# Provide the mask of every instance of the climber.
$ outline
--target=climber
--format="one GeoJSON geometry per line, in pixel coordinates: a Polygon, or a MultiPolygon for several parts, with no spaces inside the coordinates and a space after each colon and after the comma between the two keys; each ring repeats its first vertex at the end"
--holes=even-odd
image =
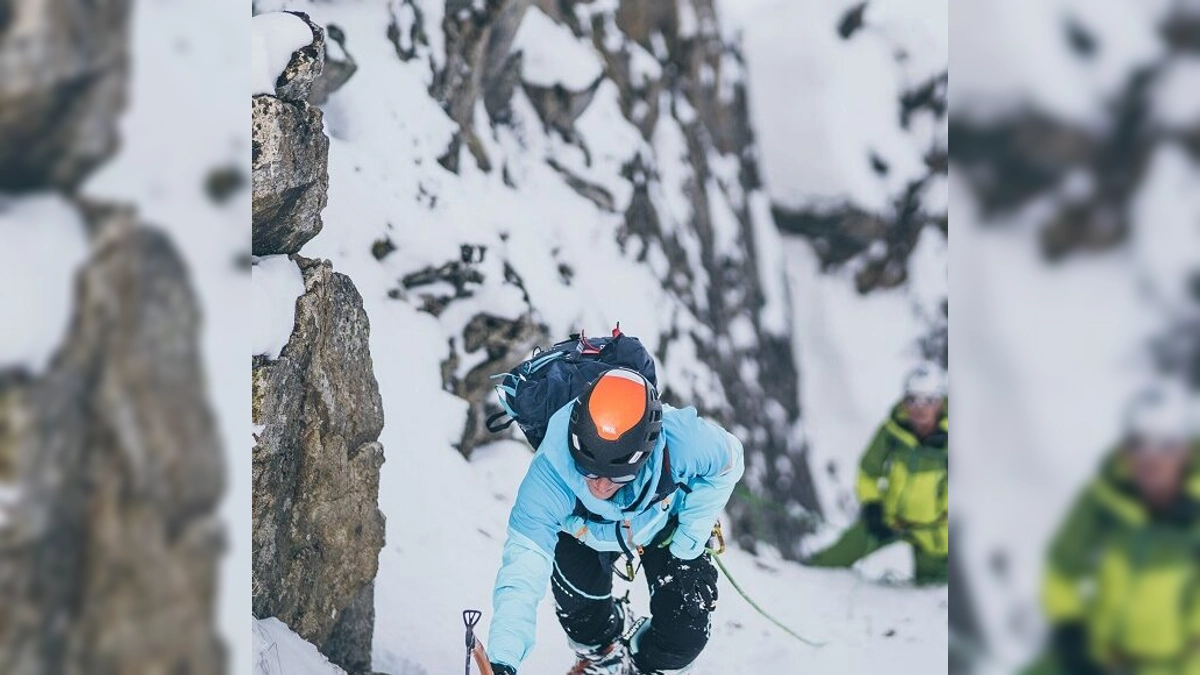
{"type": "Polygon", "coordinates": [[[846,567],[884,546],[896,541],[905,541],[912,546],[916,584],[944,583],[947,579],[948,541],[948,387],[946,372],[937,364],[927,363],[916,367],[906,379],[903,400],[893,408],[889,418],[879,429],[861,461],[857,489],[861,508],[859,520],[830,547],[809,557],[804,563],[816,567],[846,567]]]}
{"type": "Polygon", "coordinates": [[[508,534],[495,584],[488,650],[495,674],[513,675],[534,645],[537,604],[551,585],[558,618],[578,659],[571,673],[578,675],[625,675],[681,672],[698,656],[706,644],[717,597],[716,575],[707,546],[714,525],[744,470],[742,444],[724,429],[698,416],[694,408],[676,409],[662,404],[648,378],[629,368],[607,369],[549,418],[545,435],[520,486],[509,519],[508,534]],[[624,577],[635,576],[634,561],[639,562],[651,589],[650,618],[634,620],[624,603],[613,598],[613,564],[624,561],[624,577]]]}
{"type": "Polygon", "coordinates": [[[1196,396],[1179,386],[1157,384],[1136,395],[1126,412],[1123,439],[1101,464],[1098,475],[1084,489],[1052,541],[1043,580],[1042,604],[1051,628],[1048,650],[1026,671],[1027,675],[1099,675],[1107,673],[1200,673],[1200,597],[1196,592],[1200,571],[1195,557],[1200,546],[1200,462],[1195,462],[1200,443],[1196,396]]]}

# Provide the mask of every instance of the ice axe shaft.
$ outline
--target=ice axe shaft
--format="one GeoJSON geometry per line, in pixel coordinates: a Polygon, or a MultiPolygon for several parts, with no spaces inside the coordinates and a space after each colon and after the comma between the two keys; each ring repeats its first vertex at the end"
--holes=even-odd
{"type": "Polygon", "coordinates": [[[481,641],[474,635],[474,629],[483,614],[478,610],[465,610],[462,615],[466,629],[465,643],[467,650],[465,668],[465,675],[471,675],[471,662],[473,658],[481,675],[494,675],[489,659],[481,641]]]}

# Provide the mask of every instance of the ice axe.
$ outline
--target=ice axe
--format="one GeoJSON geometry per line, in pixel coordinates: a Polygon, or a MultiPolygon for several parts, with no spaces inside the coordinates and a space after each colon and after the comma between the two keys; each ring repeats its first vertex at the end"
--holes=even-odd
{"type": "Polygon", "coordinates": [[[466,629],[465,643],[467,648],[465,668],[465,675],[471,675],[471,662],[473,657],[481,675],[494,675],[489,659],[481,641],[475,636],[474,629],[483,615],[480,610],[463,610],[463,618],[466,629]]]}

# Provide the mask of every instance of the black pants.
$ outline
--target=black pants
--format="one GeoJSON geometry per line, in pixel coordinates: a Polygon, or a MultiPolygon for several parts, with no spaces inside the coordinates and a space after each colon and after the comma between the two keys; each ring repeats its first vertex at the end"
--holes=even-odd
{"type": "MultiPolygon", "coordinates": [[[[670,554],[669,549],[651,545],[645,548],[641,561],[651,596],[650,605],[651,621],[639,639],[634,661],[640,672],[648,673],[681,668],[691,663],[702,651],[709,637],[710,617],[717,599],[717,573],[707,553],[694,560],[683,561],[670,554]]],[[[618,638],[623,627],[621,614],[612,595],[612,562],[619,556],[595,551],[567,534],[560,533],[555,552],[555,565],[551,584],[556,602],[557,616],[568,637],[577,643],[590,646],[606,645],[618,638]]]]}

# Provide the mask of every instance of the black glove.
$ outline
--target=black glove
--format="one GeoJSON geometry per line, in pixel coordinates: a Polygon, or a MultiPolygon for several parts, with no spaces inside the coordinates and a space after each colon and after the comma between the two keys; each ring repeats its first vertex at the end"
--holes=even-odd
{"type": "Polygon", "coordinates": [[[1088,640],[1086,627],[1081,622],[1068,622],[1054,628],[1051,638],[1051,644],[1061,666],[1062,671],[1077,675],[1104,675],[1107,671],[1093,660],[1088,651],[1088,640]]]}
{"type": "Polygon", "coordinates": [[[493,662],[490,665],[494,674],[495,675],[516,675],[516,670],[510,666],[493,662]]]}
{"type": "Polygon", "coordinates": [[[878,502],[871,502],[862,506],[861,517],[869,534],[878,539],[886,539],[893,536],[893,531],[884,521],[882,504],[878,502]]]}

